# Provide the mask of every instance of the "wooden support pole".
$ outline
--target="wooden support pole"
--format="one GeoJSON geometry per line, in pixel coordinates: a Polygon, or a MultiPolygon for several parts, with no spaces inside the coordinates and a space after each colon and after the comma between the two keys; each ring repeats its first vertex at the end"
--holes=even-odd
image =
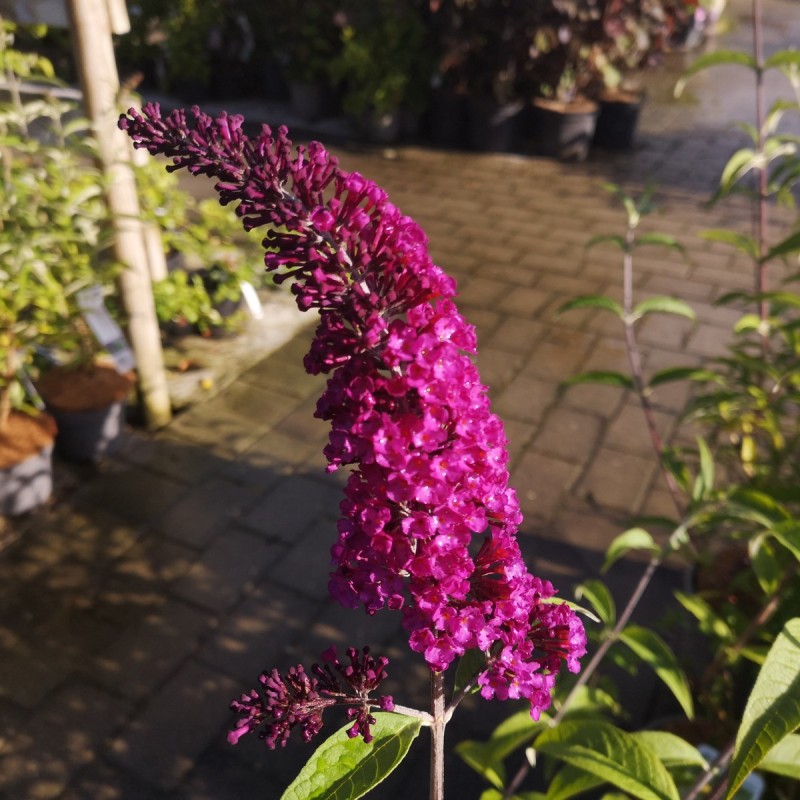
{"type": "MultiPolygon", "coordinates": [[[[124,307],[128,318],[128,333],[137,361],[140,394],[148,428],[161,427],[170,421],[171,409],[145,245],[132,163],[132,150],[129,140],[117,127],[119,82],[112,42],[109,0],[67,0],[76,61],[81,79],[86,114],[93,123],[108,184],[106,191],[116,230],[115,253],[123,268],[119,283],[124,307]]],[[[118,6],[115,26],[120,26],[118,6]]]]}

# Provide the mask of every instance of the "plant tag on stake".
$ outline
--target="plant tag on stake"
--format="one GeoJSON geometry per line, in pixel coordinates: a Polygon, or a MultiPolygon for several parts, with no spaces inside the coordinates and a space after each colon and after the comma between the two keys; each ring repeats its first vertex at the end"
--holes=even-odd
{"type": "Polygon", "coordinates": [[[244,301],[252,317],[257,320],[263,318],[263,307],[255,289],[252,284],[246,281],[240,281],[240,287],[244,301]]]}
{"type": "Polygon", "coordinates": [[[104,305],[102,287],[97,284],[77,292],[76,298],[84,319],[94,334],[97,340],[110,354],[119,373],[125,373],[135,368],[136,364],[133,352],[128,344],[120,327],[111,317],[104,305]]]}

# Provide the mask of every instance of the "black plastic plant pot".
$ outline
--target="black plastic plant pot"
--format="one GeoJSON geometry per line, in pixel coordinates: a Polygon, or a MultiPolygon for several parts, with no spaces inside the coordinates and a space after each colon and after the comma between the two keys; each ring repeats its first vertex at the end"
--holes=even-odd
{"type": "Polygon", "coordinates": [[[633,148],[638,121],[643,102],[642,96],[632,100],[601,100],[597,120],[593,144],[604,149],[617,150],[629,150],[633,148]]]}
{"type": "Polygon", "coordinates": [[[522,107],[522,103],[513,103],[499,104],[491,100],[483,99],[470,99],[468,110],[468,122],[469,144],[475,150],[486,152],[509,152],[517,146],[517,119],[522,107]]]}
{"type": "Polygon", "coordinates": [[[32,510],[43,504],[50,498],[52,491],[52,445],[48,445],[19,463],[0,470],[0,516],[16,516],[32,510]]]}
{"type": "Polygon", "coordinates": [[[534,102],[536,125],[535,146],[538,153],[565,161],[581,162],[587,158],[595,132],[598,110],[597,104],[588,101],[572,104],[559,103],[552,101],[538,100],[534,102]]]}
{"type": "Polygon", "coordinates": [[[116,451],[121,443],[124,429],[125,405],[124,401],[118,401],[103,409],[87,411],[64,411],[49,407],[48,411],[56,420],[58,428],[55,444],[58,455],[69,461],[84,462],[98,461],[116,451]]]}
{"type": "Polygon", "coordinates": [[[469,117],[468,102],[466,96],[446,88],[441,88],[433,91],[429,113],[430,136],[433,143],[440,147],[460,149],[465,148],[468,144],[469,117]]]}

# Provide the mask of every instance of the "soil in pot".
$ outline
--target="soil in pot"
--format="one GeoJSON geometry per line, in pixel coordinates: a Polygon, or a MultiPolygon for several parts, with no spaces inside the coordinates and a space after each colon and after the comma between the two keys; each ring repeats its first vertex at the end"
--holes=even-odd
{"type": "Polygon", "coordinates": [[[38,507],[50,497],[52,490],[52,479],[51,458],[53,440],[56,434],[56,424],[52,417],[44,414],[33,416],[19,412],[12,412],[5,429],[0,432],[0,515],[18,515],[38,507]]]}
{"type": "Polygon", "coordinates": [[[594,134],[598,111],[597,103],[584,99],[579,99],[568,103],[549,99],[538,98],[534,100],[535,118],[535,148],[540,154],[557,158],[564,161],[584,161],[587,157],[594,134]]]}
{"type": "Polygon", "coordinates": [[[39,382],[37,387],[46,403],[49,412],[55,417],[58,427],[56,446],[58,453],[69,460],[82,461],[94,461],[113,452],[120,443],[124,425],[124,401],[136,382],[133,373],[119,374],[112,365],[96,364],[84,368],[72,369],[58,367],[48,371],[39,382]]]}
{"type": "Polygon", "coordinates": [[[630,92],[614,92],[603,96],[600,101],[593,144],[603,148],[617,150],[628,150],[633,147],[638,119],[644,100],[643,94],[630,92]]]}

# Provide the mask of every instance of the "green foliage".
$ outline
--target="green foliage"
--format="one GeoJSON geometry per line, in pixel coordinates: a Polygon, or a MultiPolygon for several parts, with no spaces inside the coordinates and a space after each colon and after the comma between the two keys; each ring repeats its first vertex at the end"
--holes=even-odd
{"type": "Polygon", "coordinates": [[[0,61],[9,90],[9,99],[0,105],[0,220],[0,335],[0,404],[7,414],[11,393],[17,403],[24,398],[15,381],[18,366],[29,359],[34,344],[52,346],[73,361],[89,361],[95,355],[96,345],[77,308],[76,292],[94,283],[109,288],[118,270],[107,252],[112,233],[111,219],[103,195],[103,180],[94,160],[96,149],[87,123],[79,117],[74,103],[61,100],[44,88],[53,85],[54,70],[47,60],[35,54],[22,54],[14,49],[15,25],[3,21],[0,37],[0,61]],[[19,90],[21,79],[44,82],[42,94],[24,102],[19,90]]]}
{"type": "Polygon", "coordinates": [[[419,732],[421,725],[420,721],[411,717],[389,713],[379,712],[374,714],[377,721],[374,730],[374,740],[368,745],[359,738],[350,739],[347,734],[348,724],[326,740],[315,752],[293,782],[282,795],[281,800],[357,800],[383,781],[402,760],[419,732]]]}

